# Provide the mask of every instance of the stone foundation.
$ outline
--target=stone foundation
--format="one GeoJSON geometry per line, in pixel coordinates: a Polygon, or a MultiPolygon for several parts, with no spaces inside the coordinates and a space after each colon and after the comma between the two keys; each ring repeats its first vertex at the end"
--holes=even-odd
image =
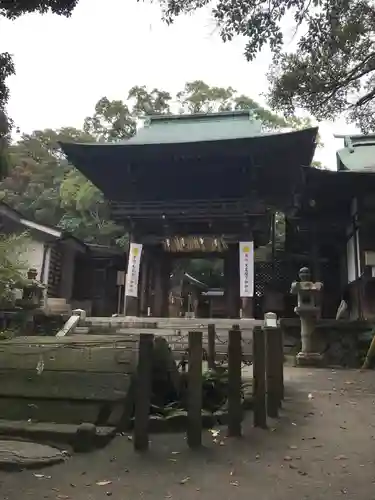
{"type": "MultiPolygon", "coordinates": [[[[315,334],[316,338],[315,340],[318,353],[322,357],[322,361],[320,365],[329,366],[340,366],[353,368],[357,368],[361,366],[365,355],[372,339],[372,335],[373,325],[366,321],[335,320],[329,319],[322,319],[317,321],[317,326],[315,334]]],[[[297,356],[301,347],[300,322],[298,318],[287,318],[279,320],[281,325],[284,337],[284,350],[285,354],[293,354],[297,356]]],[[[302,365],[303,361],[302,362],[297,364],[302,365]]]]}

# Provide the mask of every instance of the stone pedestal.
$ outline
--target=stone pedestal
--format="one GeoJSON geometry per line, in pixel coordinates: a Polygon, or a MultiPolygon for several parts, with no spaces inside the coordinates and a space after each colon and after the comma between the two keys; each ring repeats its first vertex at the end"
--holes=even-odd
{"type": "Polygon", "coordinates": [[[319,282],[312,282],[310,272],[308,268],[302,268],[299,273],[300,281],[292,283],[291,293],[296,294],[298,299],[298,304],[295,310],[296,314],[300,317],[301,325],[301,339],[302,347],[296,358],[297,364],[301,366],[318,366],[323,364],[323,355],[317,351],[315,335],[316,324],[317,320],[320,316],[320,296],[323,288],[323,284],[319,282]]]}
{"type": "Polygon", "coordinates": [[[297,306],[295,309],[296,314],[300,317],[301,325],[301,350],[296,356],[297,365],[302,366],[320,366],[323,362],[323,355],[318,352],[316,346],[315,332],[316,326],[316,320],[320,313],[319,308],[306,306],[307,307],[297,306]]]}

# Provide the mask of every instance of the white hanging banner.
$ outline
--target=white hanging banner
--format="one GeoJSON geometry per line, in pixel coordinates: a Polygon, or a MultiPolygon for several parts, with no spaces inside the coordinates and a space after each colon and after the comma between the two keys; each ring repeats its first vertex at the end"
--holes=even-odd
{"type": "Polygon", "coordinates": [[[138,291],[139,275],[141,258],[142,250],[142,244],[132,243],[131,242],[130,247],[128,265],[126,278],[125,295],[127,296],[138,297],[138,291]]]}
{"type": "Polygon", "coordinates": [[[254,291],[254,247],[253,241],[248,242],[239,242],[239,255],[240,277],[240,297],[253,297],[254,291]]]}

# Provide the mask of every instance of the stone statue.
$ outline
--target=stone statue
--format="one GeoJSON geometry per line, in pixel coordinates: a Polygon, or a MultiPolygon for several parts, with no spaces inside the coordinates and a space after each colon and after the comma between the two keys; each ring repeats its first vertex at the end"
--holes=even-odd
{"type": "Polygon", "coordinates": [[[36,279],[37,277],[37,270],[33,268],[30,268],[27,273],[27,278],[23,281],[22,286],[23,293],[22,298],[16,301],[16,304],[24,309],[30,310],[39,308],[43,306],[45,285],[36,279]]]}
{"type": "Polygon", "coordinates": [[[37,280],[37,269],[32,268],[27,271],[27,278],[23,281],[22,286],[23,293],[21,299],[16,300],[16,305],[25,311],[23,330],[23,335],[34,335],[34,315],[37,310],[43,307],[44,303],[44,291],[46,287],[41,282],[37,280]]]}
{"type": "Polygon", "coordinates": [[[317,319],[320,317],[321,309],[321,296],[323,288],[323,283],[319,282],[313,282],[311,279],[311,274],[309,269],[305,267],[299,270],[299,281],[293,282],[291,288],[291,293],[297,296],[297,305],[295,309],[296,314],[300,317],[301,325],[301,334],[302,348],[297,357],[297,364],[308,366],[320,365],[322,361],[322,355],[315,350],[314,340],[317,319]]]}

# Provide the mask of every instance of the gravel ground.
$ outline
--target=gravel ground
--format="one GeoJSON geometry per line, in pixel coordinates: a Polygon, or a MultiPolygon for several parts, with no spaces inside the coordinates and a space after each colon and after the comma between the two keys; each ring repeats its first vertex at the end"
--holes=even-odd
{"type": "Polygon", "coordinates": [[[342,498],[356,500],[375,500],[375,373],[341,370],[312,370],[286,367],[286,400],[279,420],[270,422],[268,430],[252,429],[251,413],[244,424],[244,437],[240,439],[226,439],[224,429],[219,429],[219,433],[205,432],[204,447],[200,452],[189,452],[183,434],[153,435],[150,452],[141,457],[133,452],[131,440],[125,436],[117,437],[107,448],[88,455],[74,455],[66,463],[41,470],[8,473],[0,471],[0,491],[2,500],[46,499],[69,500],[100,500],[110,497],[115,500],[138,499],[215,500],[239,500],[253,498],[257,500],[313,500],[342,498]]]}

